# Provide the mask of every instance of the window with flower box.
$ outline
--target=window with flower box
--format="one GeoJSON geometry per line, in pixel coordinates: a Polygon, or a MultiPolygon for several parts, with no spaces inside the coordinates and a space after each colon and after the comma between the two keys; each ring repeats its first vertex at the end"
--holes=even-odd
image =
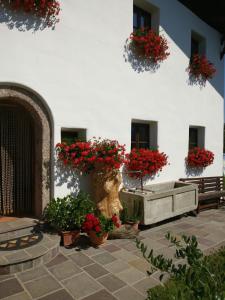
{"type": "Polygon", "coordinates": [[[153,121],[149,122],[143,121],[132,121],[131,128],[131,149],[135,148],[140,149],[138,148],[153,149],[157,149],[157,122],[153,121]]]}
{"type": "Polygon", "coordinates": [[[151,15],[150,13],[135,5],[133,7],[133,29],[136,29],[144,27],[146,28],[146,27],[150,29],[151,27],[151,15]]]}
{"type": "Polygon", "coordinates": [[[199,55],[205,55],[206,51],[206,43],[205,38],[200,35],[197,33],[193,31],[192,30],[191,37],[191,51],[190,60],[192,60],[194,56],[194,55],[198,54],[199,55]]]}
{"type": "Polygon", "coordinates": [[[144,0],[134,0],[133,11],[133,28],[134,30],[145,27],[153,30],[157,33],[159,33],[159,8],[151,4],[149,0],[148,1],[144,0]]]}
{"type": "Polygon", "coordinates": [[[64,142],[68,144],[69,145],[76,141],[86,141],[86,129],[82,129],[80,128],[76,129],[68,128],[62,128],[61,133],[61,142],[64,142]]]}
{"type": "Polygon", "coordinates": [[[197,147],[204,148],[205,144],[205,128],[200,126],[190,126],[189,129],[189,150],[194,148],[197,147]]]}

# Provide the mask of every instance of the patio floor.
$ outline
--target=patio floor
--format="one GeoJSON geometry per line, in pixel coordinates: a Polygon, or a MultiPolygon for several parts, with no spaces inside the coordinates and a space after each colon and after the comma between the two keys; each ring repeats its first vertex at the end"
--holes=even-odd
{"type": "MultiPolygon", "coordinates": [[[[26,271],[15,275],[0,276],[0,299],[15,300],[41,299],[44,300],[69,300],[73,299],[94,300],[139,300],[146,299],[146,290],[158,284],[160,284],[158,280],[160,273],[157,271],[149,277],[146,272],[148,269],[148,264],[142,257],[133,240],[110,240],[103,246],[97,249],[90,247],[83,249],[78,248],[66,249],[61,247],[59,255],[50,262],[45,265],[30,271],[26,271]]],[[[145,244],[154,249],[157,254],[161,253],[168,257],[172,257],[174,253],[174,247],[168,247],[168,243],[164,237],[167,230],[176,235],[186,234],[187,235],[196,235],[198,239],[200,247],[206,254],[225,244],[225,207],[217,210],[209,210],[201,213],[196,217],[183,217],[145,230],[140,232],[140,237],[145,244]]]]}

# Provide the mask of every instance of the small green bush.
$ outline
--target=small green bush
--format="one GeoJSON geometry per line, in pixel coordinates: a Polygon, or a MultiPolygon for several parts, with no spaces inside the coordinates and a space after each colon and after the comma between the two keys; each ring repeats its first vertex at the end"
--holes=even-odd
{"type": "Polygon", "coordinates": [[[148,300],[187,300],[191,299],[202,300],[225,300],[225,248],[222,248],[215,253],[209,256],[204,256],[202,251],[198,247],[196,236],[188,237],[183,234],[181,241],[179,241],[168,233],[166,237],[176,248],[176,252],[175,257],[179,259],[185,259],[188,263],[178,263],[174,264],[173,260],[164,258],[163,255],[154,256],[152,249],[148,254],[147,251],[147,247],[141,242],[137,240],[137,246],[141,251],[146,260],[153,266],[153,270],[158,269],[162,271],[162,275],[160,278],[162,281],[163,274],[168,273],[170,277],[169,281],[163,286],[158,286],[148,291],[148,300]]]}
{"type": "Polygon", "coordinates": [[[77,229],[79,229],[84,221],[87,213],[92,213],[94,210],[94,204],[91,200],[89,195],[81,191],[76,197],[70,195],[64,196],[66,197],[60,198],[52,199],[46,207],[44,211],[43,218],[45,220],[54,228],[60,231],[67,231],[77,229]]]}

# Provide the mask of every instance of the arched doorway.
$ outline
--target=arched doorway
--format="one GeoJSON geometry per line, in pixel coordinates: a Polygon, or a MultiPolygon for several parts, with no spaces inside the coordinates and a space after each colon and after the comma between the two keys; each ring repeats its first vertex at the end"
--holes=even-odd
{"type": "Polygon", "coordinates": [[[50,114],[43,101],[36,93],[26,88],[19,86],[0,85],[0,215],[31,216],[40,216],[45,206],[49,201],[52,195],[51,168],[51,152],[52,146],[51,133],[52,127],[50,114]]]}
{"type": "Polygon", "coordinates": [[[34,122],[28,112],[21,106],[16,103],[10,103],[4,102],[0,104],[0,215],[34,215],[34,178],[33,174],[34,168],[34,122]]]}

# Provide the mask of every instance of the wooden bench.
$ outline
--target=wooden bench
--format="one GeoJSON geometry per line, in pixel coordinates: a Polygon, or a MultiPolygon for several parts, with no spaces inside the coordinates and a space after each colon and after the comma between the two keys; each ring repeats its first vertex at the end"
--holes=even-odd
{"type": "Polygon", "coordinates": [[[223,197],[225,196],[225,192],[223,184],[223,176],[216,176],[212,177],[206,177],[186,178],[182,178],[178,180],[189,183],[197,184],[198,186],[198,203],[197,214],[201,210],[206,208],[210,208],[214,207],[218,208],[223,201],[224,204],[224,200],[223,197]]]}

